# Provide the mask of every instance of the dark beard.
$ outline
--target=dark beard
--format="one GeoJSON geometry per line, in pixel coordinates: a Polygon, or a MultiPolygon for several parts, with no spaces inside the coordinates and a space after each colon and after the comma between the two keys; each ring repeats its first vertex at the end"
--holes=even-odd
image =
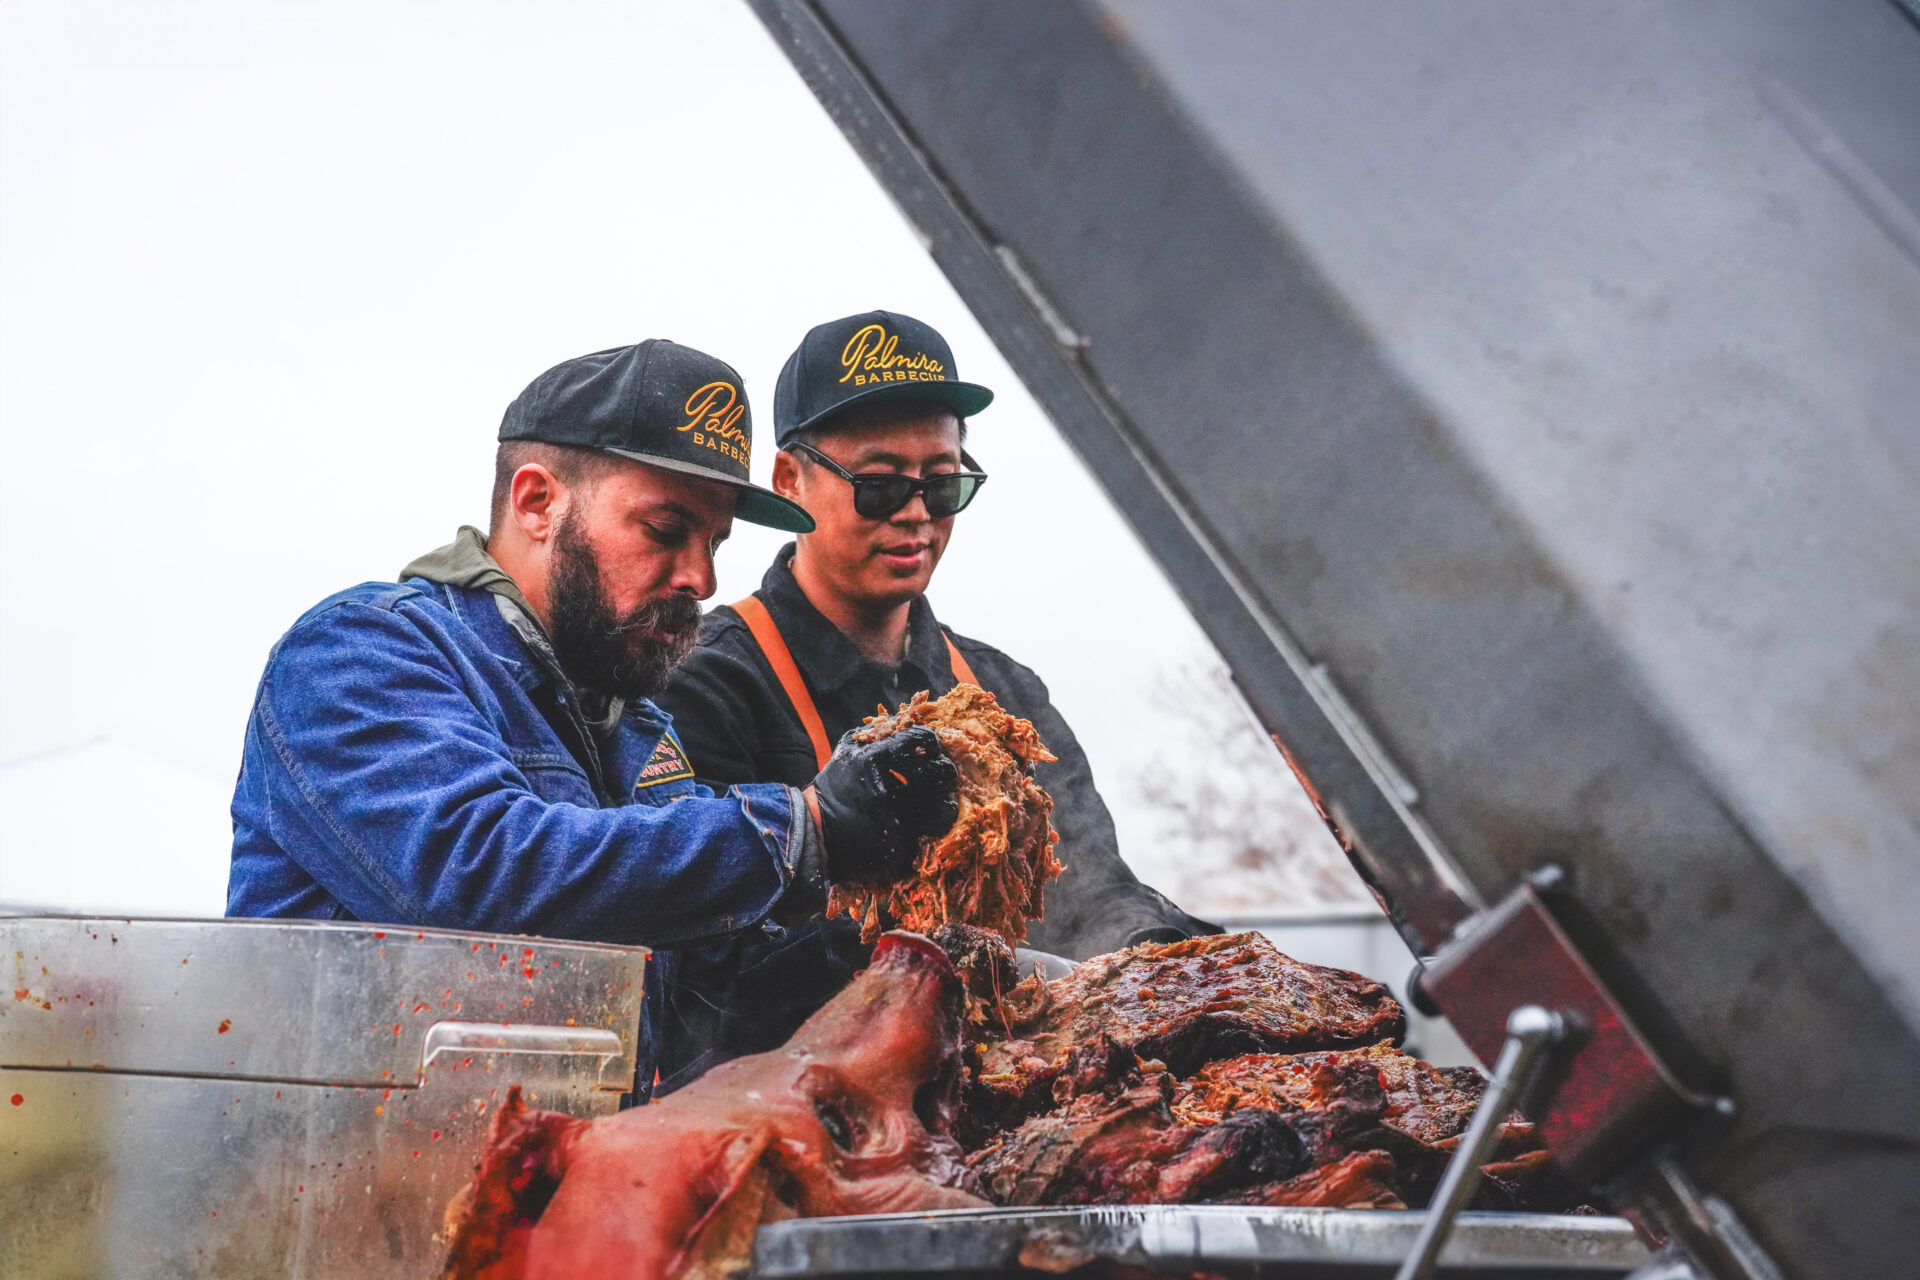
{"type": "Polygon", "coordinates": [[[578,686],[631,701],[646,698],[662,689],[671,670],[688,654],[696,641],[701,613],[697,600],[679,591],[644,602],[623,617],[616,615],[602,588],[602,575],[594,552],[570,511],[555,530],[554,559],[549,584],[553,646],[561,667],[578,686]],[[659,631],[672,632],[676,639],[667,647],[645,637],[659,631]]]}

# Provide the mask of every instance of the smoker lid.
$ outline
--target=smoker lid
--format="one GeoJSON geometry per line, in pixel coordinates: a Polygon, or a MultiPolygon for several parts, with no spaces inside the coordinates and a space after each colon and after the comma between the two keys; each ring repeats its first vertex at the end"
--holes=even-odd
{"type": "Polygon", "coordinates": [[[1567,867],[1569,918],[1611,990],[1696,1085],[1730,1093],[1739,1111],[1725,1128],[1686,1137],[1683,1162],[1738,1210],[1792,1274],[1876,1274],[1903,1265],[1894,1231],[1920,1178],[1920,1092],[1888,1085],[1920,1076],[1920,875],[1920,274],[1920,31],[1911,5],[1884,1],[1566,7],[1497,0],[1452,5],[931,0],[905,12],[874,0],[755,0],[756,7],[1014,366],[1164,567],[1322,803],[1414,949],[1428,955],[1545,859],[1567,867]]]}

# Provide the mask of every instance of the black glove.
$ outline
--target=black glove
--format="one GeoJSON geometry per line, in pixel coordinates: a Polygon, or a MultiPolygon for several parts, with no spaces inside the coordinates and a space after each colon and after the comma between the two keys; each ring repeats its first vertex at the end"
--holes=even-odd
{"type": "Polygon", "coordinates": [[[849,732],[812,783],[819,809],[828,878],[836,884],[871,885],[894,883],[913,872],[920,838],[945,833],[958,816],[956,768],[940,747],[935,731],[924,726],[914,726],[872,743],[857,743],[849,732]]]}

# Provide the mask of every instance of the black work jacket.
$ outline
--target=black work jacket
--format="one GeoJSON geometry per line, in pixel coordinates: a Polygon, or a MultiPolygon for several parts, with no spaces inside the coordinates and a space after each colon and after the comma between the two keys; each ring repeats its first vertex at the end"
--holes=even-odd
{"type": "MultiPolygon", "coordinates": [[[[882,706],[892,711],[922,688],[942,695],[957,683],[945,639],[949,636],[981,683],[1011,713],[1031,721],[1057,762],[1035,764],[1035,778],[1056,802],[1051,821],[1059,834],[1058,857],[1067,869],[1046,891],[1046,919],[1030,928],[1026,945],[1078,960],[1121,947],[1148,930],[1163,940],[1218,930],[1182,911],[1136,878],[1120,857],[1113,820],[1096,787],[1084,752],[1036,673],[993,647],[942,628],[923,596],[910,606],[906,658],[894,669],[871,661],[808,601],[792,575],[790,543],[770,566],[758,594],[786,642],[823,723],[830,744],[882,706]]],[[[811,741],[759,645],[734,609],[721,606],[707,613],[698,645],[655,701],[670,711],[696,776],[720,794],[735,783],[778,782],[804,787],[818,770],[811,741]]],[[[738,941],[732,954],[710,956],[704,983],[696,973],[679,999],[683,1014],[677,1059],[685,1070],[705,1069],[693,1060],[722,1042],[710,1061],[775,1047],[867,960],[851,922],[816,922],[798,931],[771,925],[738,941]]]]}

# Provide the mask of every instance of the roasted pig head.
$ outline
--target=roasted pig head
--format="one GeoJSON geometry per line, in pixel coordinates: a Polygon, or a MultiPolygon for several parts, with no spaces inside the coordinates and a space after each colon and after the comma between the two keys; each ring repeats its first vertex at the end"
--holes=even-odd
{"type": "Polygon", "coordinates": [[[583,1280],[710,1280],[744,1274],[757,1225],[794,1217],[982,1207],[947,1131],[959,1065],[958,1044],[964,996],[954,969],[939,948],[917,934],[889,933],[877,945],[872,965],[802,1026],[781,1050],[729,1061],[666,1100],[589,1122],[525,1108],[516,1089],[496,1118],[474,1182],[449,1210],[450,1250],[445,1277],[521,1280],[573,1277],[583,1280]]]}

